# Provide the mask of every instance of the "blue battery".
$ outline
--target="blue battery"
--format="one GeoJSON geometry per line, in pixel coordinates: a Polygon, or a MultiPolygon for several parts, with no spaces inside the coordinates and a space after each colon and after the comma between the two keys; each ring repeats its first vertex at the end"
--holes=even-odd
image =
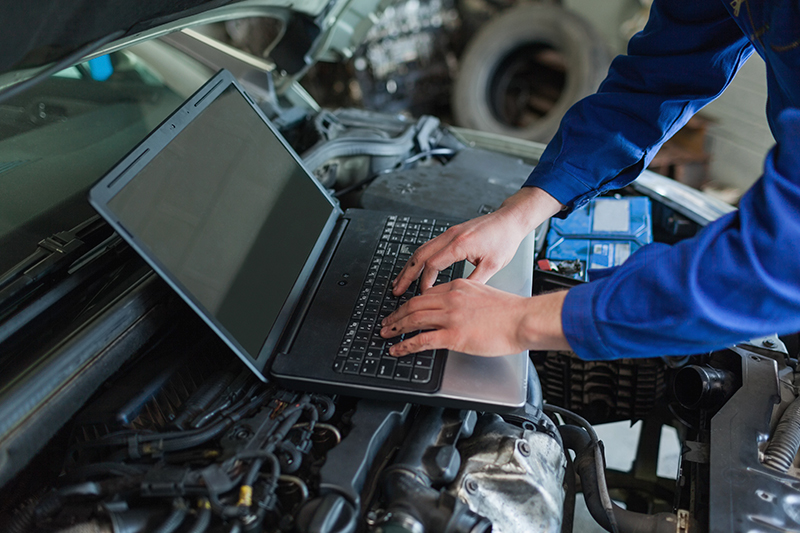
{"type": "Polygon", "coordinates": [[[651,203],[648,197],[621,197],[619,198],[597,198],[565,219],[551,219],[550,228],[548,232],[546,256],[550,261],[565,261],[580,260],[585,267],[572,277],[588,281],[589,277],[589,270],[617,266],[621,264],[635,251],[652,241],[651,203]]]}

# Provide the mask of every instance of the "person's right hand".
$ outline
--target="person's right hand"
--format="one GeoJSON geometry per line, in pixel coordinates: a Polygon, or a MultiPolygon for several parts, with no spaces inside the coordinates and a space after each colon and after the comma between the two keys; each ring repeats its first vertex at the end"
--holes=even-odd
{"type": "Polygon", "coordinates": [[[494,274],[510,262],[523,238],[545,220],[560,210],[562,205],[542,189],[528,186],[507,199],[497,211],[449,228],[446,232],[426,243],[416,250],[393,283],[393,294],[402,295],[416,278],[420,277],[420,289],[423,293],[432,286],[440,272],[454,263],[465,259],[476,266],[469,279],[484,283],[494,274]]]}

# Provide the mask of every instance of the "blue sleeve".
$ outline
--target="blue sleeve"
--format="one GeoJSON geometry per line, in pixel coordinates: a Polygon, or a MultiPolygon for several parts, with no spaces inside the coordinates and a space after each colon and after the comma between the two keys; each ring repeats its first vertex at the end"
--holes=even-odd
{"type": "Polygon", "coordinates": [[[647,245],[634,254],[609,277],[571,289],[567,295],[562,314],[564,332],[573,350],[583,359],[602,359],[702,353],[768,334],[800,332],[800,162],[800,109],[787,109],[779,115],[775,129],[778,143],[767,156],[763,175],[741,200],[739,210],[712,223],[694,237],[672,246],[661,244],[647,245]]]}
{"type": "Polygon", "coordinates": [[[628,185],[647,166],[663,143],[686,123],[692,115],[719,95],[728,85],[739,68],[753,52],[753,47],[719,0],[655,0],[647,26],[630,41],[627,55],[617,57],[612,64],[607,77],[597,92],[574,105],[565,116],[558,131],[525,184],[542,188],[568,208],[562,215],[583,205],[599,193],[628,185]]]}

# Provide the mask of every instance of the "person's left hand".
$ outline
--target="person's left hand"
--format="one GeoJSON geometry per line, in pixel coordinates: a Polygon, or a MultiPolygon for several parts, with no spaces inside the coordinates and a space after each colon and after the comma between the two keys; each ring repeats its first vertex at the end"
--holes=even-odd
{"type": "Polygon", "coordinates": [[[427,289],[422,295],[414,297],[384,320],[381,335],[387,339],[404,333],[422,330],[419,334],[391,347],[390,354],[396,356],[427,350],[445,348],[474,355],[489,356],[499,356],[517,353],[530,349],[570,349],[561,329],[561,308],[566,291],[532,298],[526,298],[499,290],[475,281],[459,279],[427,289]]]}

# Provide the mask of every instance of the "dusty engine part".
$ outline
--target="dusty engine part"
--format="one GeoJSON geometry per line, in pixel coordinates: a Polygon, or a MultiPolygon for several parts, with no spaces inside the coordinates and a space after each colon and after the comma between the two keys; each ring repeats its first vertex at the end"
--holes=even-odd
{"type": "Polygon", "coordinates": [[[644,418],[665,396],[667,390],[666,367],[662,359],[623,359],[615,361],[584,361],[572,352],[539,352],[532,355],[541,380],[545,401],[577,412],[593,423],[599,423],[644,418]]]}
{"type": "Polygon", "coordinates": [[[491,520],[494,533],[557,532],[561,530],[562,516],[565,494],[562,484],[565,475],[566,459],[563,449],[559,442],[546,433],[517,427],[504,421],[498,415],[485,415],[480,418],[472,437],[461,442],[459,446],[463,464],[458,476],[451,486],[451,491],[468,504],[471,509],[491,520]]]}
{"type": "Polygon", "coordinates": [[[472,218],[496,210],[506,198],[516,192],[530,173],[533,167],[517,158],[478,149],[462,149],[444,166],[420,166],[410,169],[384,173],[368,186],[361,198],[362,205],[369,209],[394,210],[412,213],[429,214],[433,213],[443,216],[463,218],[472,218]],[[448,202],[442,202],[442,198],[447,198],[448,202]]]}
{"type": "Polygon", "coordinates": [[[460,464],[460,457],[455,445],[460,437],[472,435],[477,415],[472,411],[447,410],[440,408],[427,408],[422,410],[410,434],[399,452],[395,461],[383,474],[383,498],[386,503],[376,532],[409,531],[452,533],[489,533],[493,525],[484,517],[474,512],[458,498],[442,489],[437,488],[450,482],[456,477],[460,464]]]}

